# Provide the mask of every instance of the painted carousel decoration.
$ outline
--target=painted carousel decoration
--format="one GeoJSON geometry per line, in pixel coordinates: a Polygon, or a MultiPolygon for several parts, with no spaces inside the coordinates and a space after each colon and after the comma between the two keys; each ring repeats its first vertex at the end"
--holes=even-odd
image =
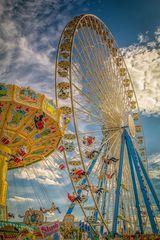
{"type": "Polygon", "coordinates": [[[64,227],[63,232],[63,236],[69,238],[70,234],[71,235],[73,228],[75,218],[74,215],[70,214],[68,214],[64,216],[63,223],[63,229],[64,227]]]}
{"type": "MultiPolygon", "coordinates": [[[[44,95],[37,93],[31,89],[25,87],[21,88],[15,85],[8,85],[0,82],[0,220],[7,220],[6,205],[7,183],[6,178],[7,174],[7,170],[11,170],[17,168],[24,167],[39,161],[43,159],[53,152],[57,147],[63,135],[64,129],[65,129],[66,119],[63,119],[65,113],[65,109],[61,110],[54,107],[51,101],[47,99],[44,95]]],[[[69,112],[67,112],[67,119],[69,119],[69,112]]]]}
{"type": "Polygon", "coordinates": [[[39,210],[38,210],[31,208],[27,209],[24,215],[20,215],[19,213],[18,217],[21,218],[23,218],[23,222],[27,225],[32,226],[38,226],[42,224],[43,223],[45,218],[45,214],[50,213],[55,213],[53,212],[58,211],[59,214],[61,214],[61,212],[59,208],[59,207],[56,206],[54,202],[52,202],[51,207],[47,209],[42,207],[41,206],[39,210]]]}
{"type": "Polygon", "coordinates": [[[25,213],[23,221],[26,225],[33,226],[35,226],[42,225],[42,224],[44,221],[44,217],[43,212],[39,210],[35,210],[30,208],[31,209],[28,209],[25,213]]]}

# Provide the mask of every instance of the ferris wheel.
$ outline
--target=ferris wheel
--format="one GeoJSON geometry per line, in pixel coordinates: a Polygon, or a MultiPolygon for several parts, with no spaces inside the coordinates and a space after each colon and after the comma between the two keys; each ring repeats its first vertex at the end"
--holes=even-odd
{"type": "Polygon", "coordinates": [[[147,173],[147,163],[142,126],[140,120],[140,114],[136,97],[130,77],[121,53],[110,31],[100,19],[93,15],[88,14],[76,17],[67,24],[62,33],[58,48],[55,76],[56,82],[56,106],[60,108],[62,113],[61,124],[66,126],[63,140],[60,142],[58,150],[61,157],[65,159],[64,164],[61,163],[60,168],[63,169],[66,165],[74,191],[73,193],[68,193],[68,197],[71,202],[67,214],[71,214],[76,205],[80,205],[82,211],[84,215],[84,222],[87,222],[93,232],[98,232],[102,235],[106,232],[134,232],[138,229],[143,234],[149,225],[152,232],[157,233],[158,229],[156,218],[150,198],[152,196],[158,211],[160,211],[160,204],[147,173]]]}

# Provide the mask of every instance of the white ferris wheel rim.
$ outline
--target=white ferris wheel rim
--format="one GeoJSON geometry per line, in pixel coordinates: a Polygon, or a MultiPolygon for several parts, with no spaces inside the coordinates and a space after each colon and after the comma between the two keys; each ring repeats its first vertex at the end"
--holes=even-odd
{"type": "MultiPolygon", "coordinates": [[[[80,141],[79,131],[77,121],[77,113],[75,105],[77,106],[79,104],[80,107],[83,108],[83,113],[85,112],[84,109],[85,109],[83,105],[78,102],[74,99],[75,87],[77,91],[81,90],[78,86],[77,87],[73,81],[73,67],[77,68],[73,63],[74,54],[73,56],[74,43],[76,36],[77,32],[80,28],[79,27],[81,23],[85,18],[90,17],[88,18],[93,18],[105,27],[109,33],[112,39],[114,38],[108,29],[100,19],[93,15],[89,14],[80,17],[77,22],[73,32],[72,45],[71,43],[69,62],[70,62],[69,67],[69,77],[70,91],[70,95],[72,114],[75,132],[76,137],[78,145],[78,149],[80,157],[84,171],[86,171],[86,167],[84,159],[83,154],[84,149],[82,149],[80,141]]],[[[55,86],[56,92],[56,101],[58,108],[59,106],[59,102],[57,94],[58,73],[57,69],[58,69],[59,54],[59,50],[61,45],[61,41],[64,33],[67,26],[66,26],[61,36],[61,40],[60,39],[57,57],[56,70],[56,88],[55,86]]],[[[101,220],[107,229],[108,229],[108,227],[104,220],[93,193],[92,192],[90,188],[90,191],[92,198],[100,216],[101,220]]],[[[139,112],[138,104],[131,80],[130,81],[130,89],[128,89],[133,91],[133,93],[134,101],[136,105],[136,112],[140,113],[139,112]]],[[[65,153],[65,158],[67,165],[68,172],[70,172],[70,168],[68,162],[68,160],[65,153]]],[[[76,193],[76,189],[75,184],[72,179],[72,177],[70,177],[74,190],[76,193]]],[[[86,218],[86,214],[84,209],[82,205],[80,204],[83,212],[86,218]]],[[[90,186],[90,181],[87,175],[86,177],[87,181],[90,186]]],[[[127,116],[131,116],[131,111],[129,111],[129,114],[127,111],[127,116]]],[[[123,60],[123,66],[125,66],[126,71],[127,69],[125,64],[123,60]]],[[[121,128],[124,127],[122,124],[120,129],[119,130],[121,133],[121,128]]],[[[128,78],[130,79],[129,73],[127,71],[128,78]]],[[[117,48],[117,45],[114,39],[114,43],[117,48]]],[[[102,92],[103,89],[101,85],[101,87],[101,94],[103,91],[102,92]]],[[[81,95],[85,95],[83,91],[82,91],[81,95]]],[[[119,56],[123,59],[122,55],[120,54],[119,56]]],[[[127,104],[124,99],[124,103],[127,105],[127,104]]],[[[105,95],[105,93],[103,93],[103,98],[105,95]]],[[[97,87],[95,83],[94,87],[97,87]]],[[[126,121],[128,121],[128,118],[126,118],[126,121]]],[[[113,180],[111,184],[113,185],[113,180]]],[[[134,137],[134,134],[131,136],[134,137]]],[[[82,72],[82,76],[84,75],[82,72]]],[[[123,109],[125,109],[124,107],[123,105],[123,109]]],[[[116,144],[120,144],[119,142],[116,144]]],[[[95,117],[95,113],[94,116],[92,117],[95,117]]],[[[116,141],[118,140],[113,139],[116,141]]],[[[113,95],[116,96],[116,95],[117,94],[113,95]]],[[[114,125],[113,128],[115,127],[114,125]]]]}

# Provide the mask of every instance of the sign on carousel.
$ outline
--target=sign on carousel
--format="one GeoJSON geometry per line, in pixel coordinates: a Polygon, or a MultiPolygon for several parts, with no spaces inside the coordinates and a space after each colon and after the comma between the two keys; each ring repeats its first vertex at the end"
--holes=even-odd
{"type": "Polygon", "coordinates": [[[39,228],[44,238],[50,236],[59,231],[60,225],[58,221],[48,224],[46,224],[39,226],[39,228]]]}

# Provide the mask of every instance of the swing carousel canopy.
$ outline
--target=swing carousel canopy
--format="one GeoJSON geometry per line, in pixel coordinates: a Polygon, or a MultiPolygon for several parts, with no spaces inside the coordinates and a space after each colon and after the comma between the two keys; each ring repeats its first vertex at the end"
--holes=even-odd
{"type": "Polygon", "coordinates": [[[50,154],[56,149],[63,134],[64,127],[60,128],[60,122],[61,110],[58,110],[54,107],[52,102],[43,95],[38,93],[27,87],[19,87],[15,85],[8,85],[0,82],[0,145],[8,147],[11,151],[8,162],[8,169],[23,167],[25,166],[41,160],[46,157],[50,154]]]}

